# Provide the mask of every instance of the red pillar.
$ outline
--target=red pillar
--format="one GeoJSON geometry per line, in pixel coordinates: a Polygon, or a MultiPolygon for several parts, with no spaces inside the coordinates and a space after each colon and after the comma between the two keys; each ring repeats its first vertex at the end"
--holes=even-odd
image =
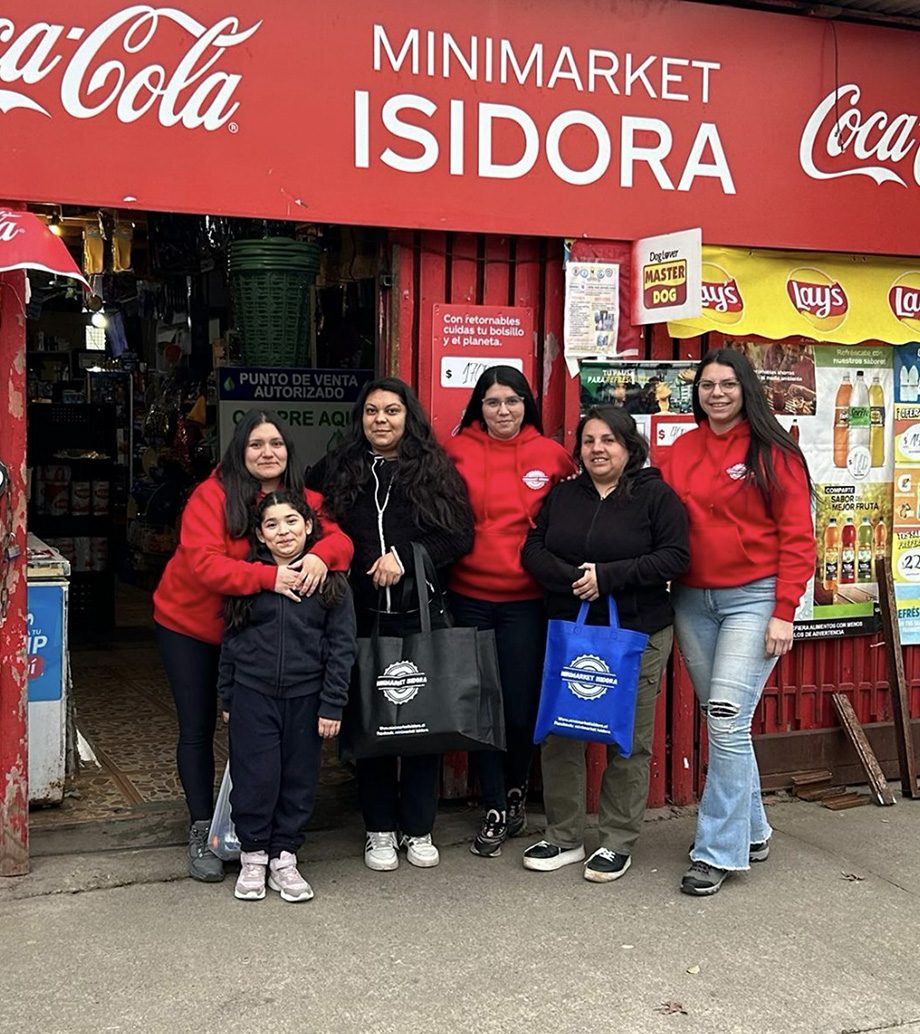
{"type": "Polygon", "coordinates": [[[27,686],[25,637],[27,597],[26,586],[26,503],[25,480],[26,438],[25,313],[25,276],[20,270],[0,274],[0,459],[9,470],[10,480],[5,499],[0,500],[0,514],[6,514],[5,506],[12,505],[13,548],[19,550],[18,558],[8,559],[0,531],[0,876],[22,875],[29,870],[28,835],[27,686]]]}

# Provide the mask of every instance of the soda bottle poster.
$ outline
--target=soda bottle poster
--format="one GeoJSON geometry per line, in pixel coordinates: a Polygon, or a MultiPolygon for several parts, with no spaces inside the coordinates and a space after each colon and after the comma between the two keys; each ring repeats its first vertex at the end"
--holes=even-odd
{"type": "Polygon", "coordinates": [[[798,442],[806,458],[813,483],[816,544],[816,569],[796,616],[796,638],[821,638],[870,633],[878,630],[877,558],[888,554],[892,527],[892,482],[894,465],[891,436],[893,399],[892,349],[887,346],[862,345],[856,346],[816,345],[797,338],[779,342],[733,342],[750,357],[763,383],[774,414],[798,442]]]}
{"type": "Polygon", "coordinates": [[[901,642],[905,645],[920,644],[920,345],[908,344],[894,348],[894,378],[895,392],[893,437],[894,461],[892,571],[901,642]]]}

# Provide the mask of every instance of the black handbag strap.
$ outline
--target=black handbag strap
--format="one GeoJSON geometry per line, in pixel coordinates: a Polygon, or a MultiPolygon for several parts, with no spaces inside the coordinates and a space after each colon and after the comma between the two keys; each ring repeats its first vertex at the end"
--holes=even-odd
{"type": "Polygon", "coordinates": [[[421,543],[412,542],[413,570],[420,613],[421,630],[426,633],[431,631],[430,598],[428,587],[430,583],[435,598],[440,602],[442,613],[448,628],[454,624],[448,609],[434,564],[426,548],[421,543]]]}

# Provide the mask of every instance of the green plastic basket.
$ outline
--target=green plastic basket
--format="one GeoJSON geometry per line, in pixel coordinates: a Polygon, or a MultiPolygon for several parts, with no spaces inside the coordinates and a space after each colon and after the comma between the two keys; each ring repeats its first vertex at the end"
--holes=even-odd
{"type": "Polygon", "coordinates": [[[231,245],[229,260],[230,283],[236,326],[240,336],[244,361],[251,366],[307,366],[312,312],[310,290],[319,269],[320,247],[312,241],[302,242],[280,238],[255,241],[240,241],[231,245]]]}

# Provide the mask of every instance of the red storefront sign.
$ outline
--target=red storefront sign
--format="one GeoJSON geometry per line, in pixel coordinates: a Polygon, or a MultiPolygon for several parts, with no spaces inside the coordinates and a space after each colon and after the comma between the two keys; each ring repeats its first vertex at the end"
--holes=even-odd
{"type": "Polygon", "coordinates": [[[433,305],[430,394],[426,401],[436,435],[441,439],[448,438],[459,422],[476,381],[487,368],[497,365],[508,365],[523,373],[529,384],[534,385],[534,313],[531,307],[486,306],[447,304],[433,305]]]}
{"type": "Polygon", "coordinates": [[[920,130],[915,112],[919,81],[914,33],[680,2],[598,4],[589,0],[471,0],[463,5],[361,0],[322,9],[294,0],[279,0],[258,10],[234,0],[178,0],[175,7],[88,0],[78,6],[59,0],[6,0],[0,13],[0,195],[16,198],[483,232],[632,239],[693,222],[709,243],[911,254],[920,238],[920,130]]]}

